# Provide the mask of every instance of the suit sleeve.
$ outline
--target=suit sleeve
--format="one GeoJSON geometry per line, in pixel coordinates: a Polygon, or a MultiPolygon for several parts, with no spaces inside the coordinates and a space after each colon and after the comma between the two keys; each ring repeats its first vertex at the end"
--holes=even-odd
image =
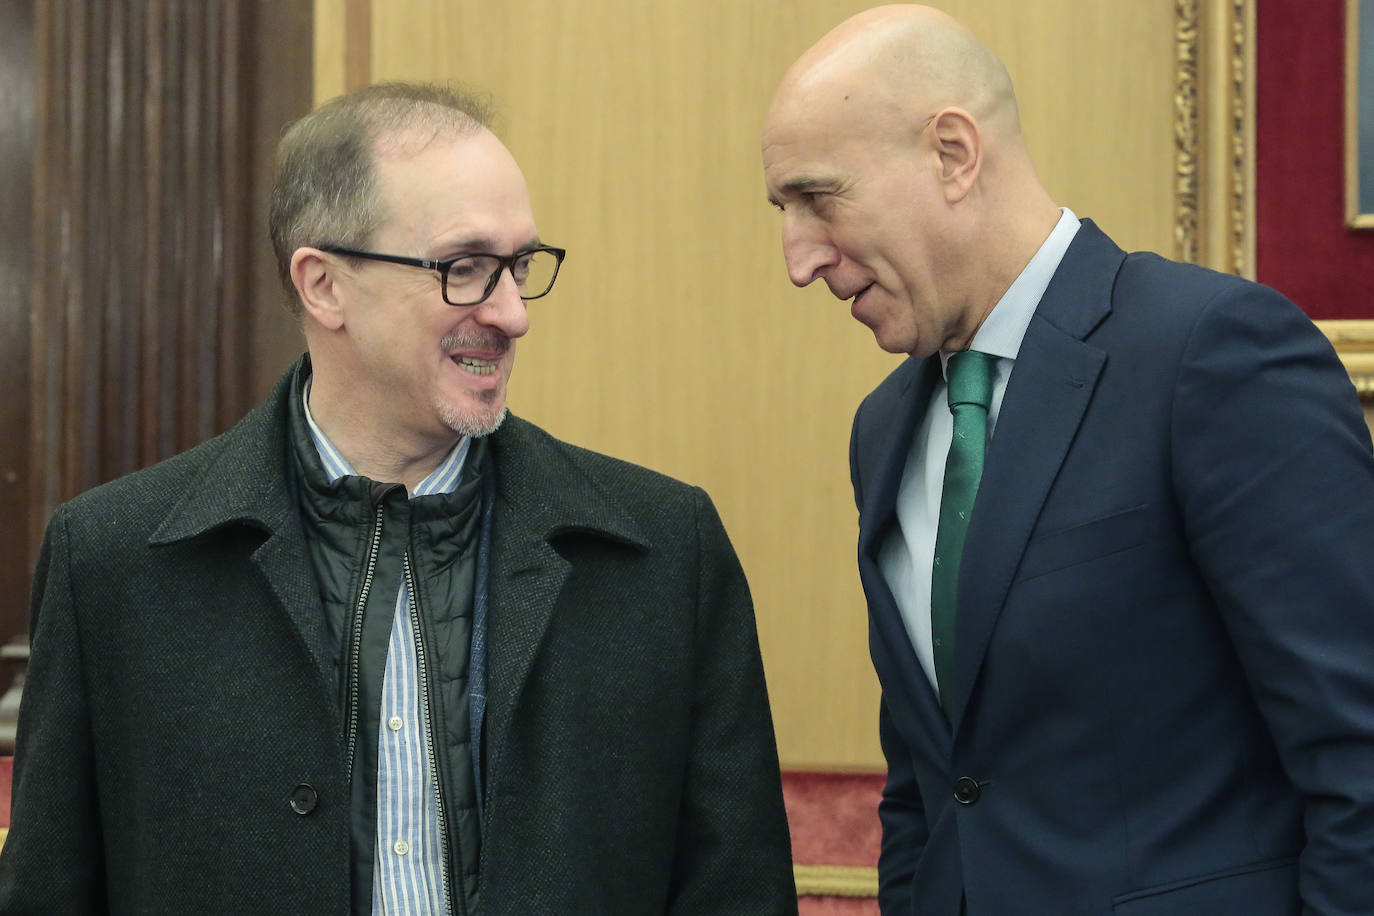
{"type": "Polygon", "coordinates": [[[1307,912],[1330,914],[1374,913],[1374,541],[1374,470],[1369,433],[1346,373],[1322,334],[1293,306],[1272,290],[1251,285],[1213,300],[1198,320],[1180,366],[1172,427],[1174,478],[1192,552],[1214,597],[1288,775],[1305,797],[1306,846],[1300,857],[1300,890],[1307,912]]]}
{"type": "Polygon", "coordinates": [[[30,634],[31,656],[21,701],[14,767],[10,831],[0,854],[0,914],[90,914],[106,912],[102,831],[97,804],[90,716],[73,595],[70,549],[64,511],[60,510],[49,525],[36,570],[30,634]]]}
{"type": "Polygon", "coordinates": [[[787,823],[782,798],[778,758],[750,595],[745,577],[715,509],[704,492],[697,490],[694,502],[698,565],[698,602],[694,652],[694,692],[691,743],[668,912],[684,914],[796,914],[797,908],[787,823]]]}

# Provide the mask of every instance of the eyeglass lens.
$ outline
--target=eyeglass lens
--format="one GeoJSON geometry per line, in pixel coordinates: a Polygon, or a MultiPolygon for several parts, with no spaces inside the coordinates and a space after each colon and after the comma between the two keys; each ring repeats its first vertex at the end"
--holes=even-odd
{"type": "MultiPolygon", "coordinates": [[[[487,293],[489,283],[502,268],[502,261],[495,256],[479,254],[458,258],[449,269],[446,281],[446,295],[448,300],[456,304],[474,303],[483,299],[487,293]]],[[[533,251],[525,254],[513,263],[511,271],[522,298],[536,298],[548,292],[554,280],[559,265],[557,256],[550,251],[533,251]]]]}

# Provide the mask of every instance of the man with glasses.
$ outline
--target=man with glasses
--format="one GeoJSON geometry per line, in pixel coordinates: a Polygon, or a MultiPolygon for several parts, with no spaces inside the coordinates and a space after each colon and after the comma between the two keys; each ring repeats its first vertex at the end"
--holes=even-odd
{"type": "Polygon", "coordinates": [[[293,125],[281,143],[271,209],[272,242],[309,350],[263,404],[231,431],[182,455],[79,497],[55,513],[37,571],[32,657],[20,721],[11,835],[0,858],[0,913],[382,913],[487,914],[794,913],[796,906],[775,746],[747,583],[707,495],[648,471],[564,444],[505,412],[516,341],[529,329],[527,303],[550,293],[565,253],[539,239],[522,174],[474,99],[437,86],[384,83],[337,99],[293,125]]]}

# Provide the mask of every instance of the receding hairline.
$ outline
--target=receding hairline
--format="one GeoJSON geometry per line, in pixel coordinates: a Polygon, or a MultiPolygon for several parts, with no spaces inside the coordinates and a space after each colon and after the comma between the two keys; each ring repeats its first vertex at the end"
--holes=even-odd
{"type": "Polygon", "coordinates": [[[436,121],[419,118],[411,123],[372,125],[368,133],[368,151],[374,167],[384,159],[393,158],[407,158],[422,151],[431,144],[464,142],[483,136],[489,136],[497,142],[501,142],[492,130],[481,122],[459,118],[449,119],[442,117],[436,121]]]}
{"type": "Polygon", "coordinates": [[[441,137],[465,138],[492,131],[493,109],[490,94],[444,83],[386,81],[355,89],[327,101],[287,127],[277,147],[269,208],[269,231],[281,281],[293,311],[299,312],[299,300],[290,274],[293,253],[301,247],[326,242],[360,249],[380,222],[382,203],[377,196],[376,165],[390,148],[398,152],[415,151],[441,137]]]}

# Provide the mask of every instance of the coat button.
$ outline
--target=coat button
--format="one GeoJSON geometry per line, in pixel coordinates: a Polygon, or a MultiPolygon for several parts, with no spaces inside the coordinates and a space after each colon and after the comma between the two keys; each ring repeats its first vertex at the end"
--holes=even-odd
{"type": "Polygon", "coordinates": [[[289,798],[289,803],[292,810],[299,815],[308,815],[316,808],[318,801],[318,796],[314,788],[307,784],[300,784],[293,789],[289,798]]]}
{"type": "Polygon", "coordinates": [[[979,799],[981,792],[980,784],[975,779],[965,776],[955,780],[953,794],[956,801],[963,805],[972,805],[979,799]]]}

